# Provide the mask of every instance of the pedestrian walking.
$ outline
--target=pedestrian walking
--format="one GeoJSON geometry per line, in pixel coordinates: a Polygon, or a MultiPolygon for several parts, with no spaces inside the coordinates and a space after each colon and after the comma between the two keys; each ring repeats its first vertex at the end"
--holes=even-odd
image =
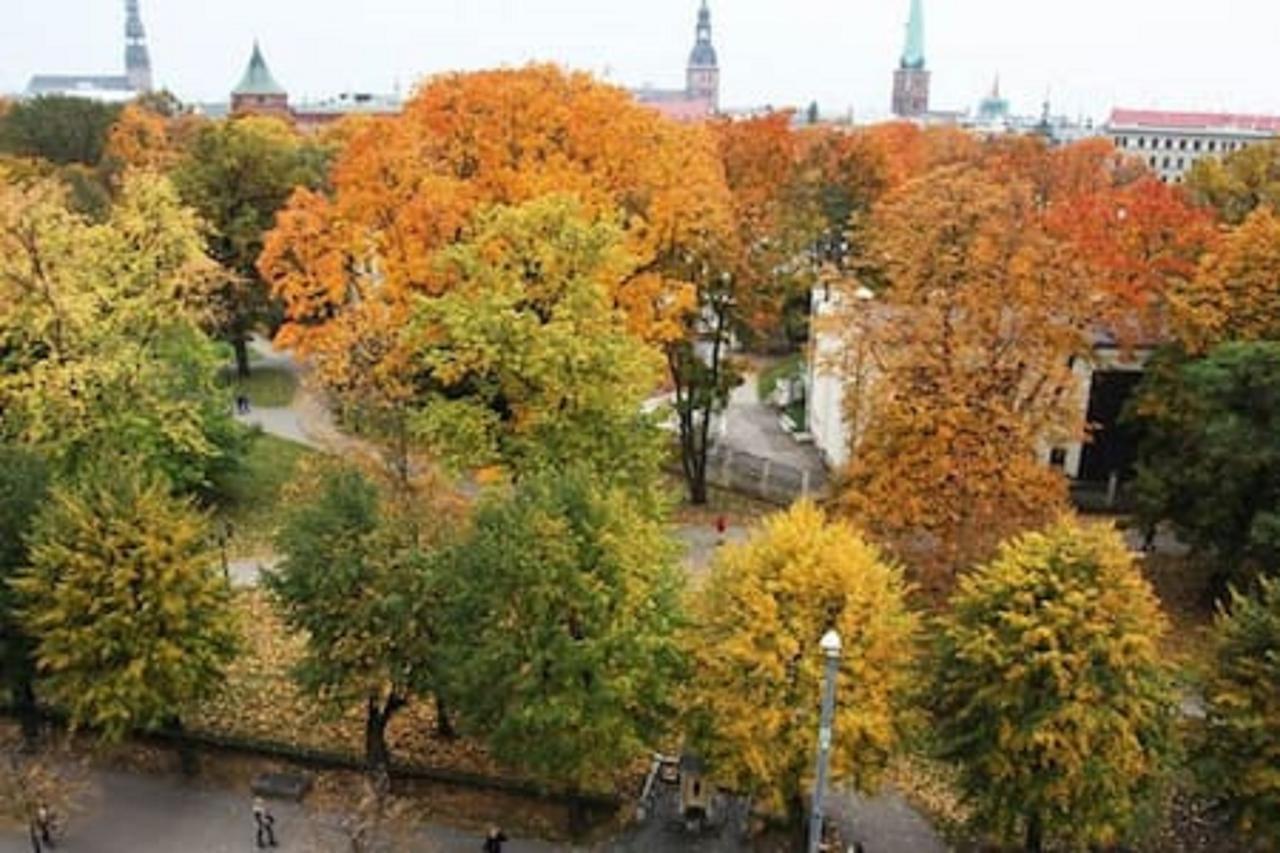
{"type": "Polygon", "coordinates": [[[248,396],[242,392],[236,395],[236,409],[239,414],[248,414],[250,411],[250,402],[248,396]]]}
{"type": "Polygon", "coordinates": [[[495,826],[491,826],[489,830],[485,841],[482,848],[485,853],[502,853],[503,845],[508,839],[501,829],[495,826]]]}
{"type": "Polygon", "coordinates": [[[724,545],[727,528],[727,521],[724,515],[722,514],[716,517],[715,527],[717,535],[717,545],[724,545]]]}
{"type": "Polygon", "coordinates": [[[259,797],[255,797],[253,804],[253,813],[256,830],[256,843],[258,848],[263,848],[267,846],[276,847],[277,842],[274,830],[275,818],[267,808],[263,800],[259,797]]]}

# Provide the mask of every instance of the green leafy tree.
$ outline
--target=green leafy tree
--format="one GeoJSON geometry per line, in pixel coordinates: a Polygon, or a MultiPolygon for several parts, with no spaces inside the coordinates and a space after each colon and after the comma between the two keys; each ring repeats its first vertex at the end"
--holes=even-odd
{"type": "Polygon", "coordinates": [[[444,652],[450,693],[464,727],[483,738],[497,758],[542,779],[578,790],[609,786],[618,770],[658,743],[671,722],[670,694],[682,664],[675,630],[681,622],[680,580],[674,547],[662,527],[624,490],[599,488],[579,472],[523,479],[508,498],[491,498],[476,511],[470,536],[454,548],[441,578],[448,627],[444,652]]]}
{"type": "Polygon", "coordinates": [[[1233,592],[1230,608],[1220,611],[1215,628],[1214,666],[1206,692],[1207,718],[1206,780],[1214,796],[1224,800],[1240,826],[1266,844],[1280,845],[1280,581],[1261,581],[1256,595],[1247,596],[1233,592]]]}
{"type": "Polygon", "coordinates": [[[77,97],[59,96],[43,96],[13,104],[0,117],[0,153],[39,158],[61,165],[76,163],[88,166],[97,166],[101,160],[108,134],[120,111],[119,106],[77,97]]]}
{"type": "MultiPolygon", "coordinates": [[[[337,712],[362,702],[366,710],[366,762],[373,773],[385,773],[391,761],[385,733],[392,718],[418,693],[431,689],[437,668],[433,658],[436,635],[432,594],[430,553],[426,548],[429,528],[411,516],[399,513],[381,497],[377,486],[360,471],[326,461],[302,475],[296,489],[307,497],[287,512],[275,544],[283,559],[276,569],[263,575],[265,584],[290,627],[307,636],[307,652],[295,674],[301,686],[337,712]]],[[[447,733],[448,722],[440,705],[438,723],[447,733]]]]}
{"type": "Polygon", "coordinates": [[[834,779],[851,781],[862,791],[873,791],[904,730],[916,621],[905,605],[907,587],[902,573],[846,523],[827,520],[817,506],[804,502],[767,520],[762,530],[746,543],[721,549],[708,579],[691,599],[692,625],[686,643],[694,663],[685,692],[685,717],[692,746],[705,758],[718,783],[752,795],[757,802],[797,823],[803,818],[806,792],[811,789],[824,661],[817,644],[827,629],[837,629],[843,641],[831,762],[834,779]]]}
{"type": "Polygon", "coordinates": [[[1131,412],[1141,434],[1135,493],[1140,518],[1148,527],[1162,521],[1171,522],[1180,539],[1197,551],[1212,568],[1211,587],[1216,594],[1223,595],[1230,580],[1243,580],[1258,572],[1270,572],[1280,559],[1280,342],[1228,343],[1213,349],[1204,359],[1189,359],[1178,351],[1165,352],[1150,367],[1131,412]]]}
{"type": "Polygon", "coordinates": [[[197,130],[185,154],[173,171],[173,179],[184,201],[198,211],[209,227],[208,242],[210,255],[234,274],[218,292],[218,335],[234,346],[240,376],[249,375],[247,341],[254,330],[263,325],[273,326],[279,321],[278,311],[256,268],[265,233],[273,227],[276,215],[297,187],[317,188],[324,182],[328,156],[323,146],[301,136],[281,120],[264,117],[253,117],[206,124],[197,130]]]}
{"type": "Polygon", "coordinates": [[[47,494],[49,473],[43,459],[21,448],[0,446],[0,684],[19,711],[25,737],[30,741],[34,739],[38,725],[34,684],[35,665],[32,642],[19,628],[13,592],[8,581],[28,565],[27,537],[47,494]]]}
{"type": "Polygon", "coordinates": [[[473,466],[499,464],[518,476],[571,463],[586,465],[599,477],[625,482],[641,491],[654,489],[663,443],[655,424],[641,414],[641,404],[660,383],[661,359],[657,352],[629,332],[626,317],[609,296],[635,265],[621,245],[621,232],[611,224],[583,219],[577,202],[550,195],[514,208],[498,207],[480,215],[471,239],[442,251],[439,275],[452,283],[442,296],[419,298],[412,335],[414,359],[420,370],[416,432],[431,446],[456,461],[473,466]]]}
{"type": "Polygon", "coordinates": [[[220,574],[211,548],[207,519],[187,502],[171,496],[163,482],[108,464],[80,491],[57,489],[37,520],[31,539],[30,564],[10,583],[17,596],[20,625],[33,640],[43,689],[51,701],[67,710],[73,725],[97,728],[106,740],[118,740],[134,729],[179,726],[182,712],[217,689],[237,646],[238,633],[230,603],[230,588],[220,574]]]}
{"type": "Polygon", "coordinates": [[[1065,519],[1041,532],[1024,534],[1004,544],[993,561],[962,577],[948,613],[939,619],[930,698],[941,755],[959,765],[962,791],[974,808],[973,823],[1009,843],[1021,834],[1027,850],[1040,850],[1051,841],[1073,847],[1116,844],[1130,832],[1159,786],[1172,750],[1176,702],[1157,642],[1167,626],[1154,594],[1138,570],[1121,536],[1112,530],[1065,519]]]}
{"type": "Polygon", "coordinates": [[[107,221],[95,224],[70,210],[59,188],[44,181],[25,186],[0,184],[0,412],[0,438],[40,449],[60,472],[71,473],[107,452],[124,454],[159,469],[183,491],[206,489],[214,473],[235,460],[241,450],[242,432],[233,421],[226,392],[216,386],[217,353],[200,326],[206,315],[208,286],[218,271],[203,253],[195,217],[180,205],[172,187],[162,178],[139,174],[126,181],[107,221]]]}

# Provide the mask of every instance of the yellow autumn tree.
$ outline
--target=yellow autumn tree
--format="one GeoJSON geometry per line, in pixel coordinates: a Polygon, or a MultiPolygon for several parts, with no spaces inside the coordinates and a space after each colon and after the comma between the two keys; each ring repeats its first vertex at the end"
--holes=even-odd
{"type": "Polygon", "coordinates": [[[1176,697],[1158,643],[1168,626],[1153,591],[1141,574],[1122,536],[1113,529],[1062,519],[1041,531],[1024,534],[1003,545],[995,559],[963,577],[937,629],[928,701],[935,720],[933,732],[942,757],[959,764],[961,790],[973,809],[972,824],[1007,845],[1021,840],[1026,851],[1114,845],[1128,840],[1137,816],[1158,792],[1173,749],[1176,697]]]}
{"type": "Polygon", "coordinates": [[[694,591],[690,604],[692,624],[686,641],[693,664],[684,698],[686,729],[691,747],[704,757],[717,784],[751,795],[758,803],[794,821],[804,814],[804,798],[812,781],[824,660],[818,641],[829,628],[838,631],[842,640],[831,763],[833,779],[849,781],[865,792],[874,790],[882,768],[900,743],[916,621],[906,606],[907,587],[902,572],[845,522],[828,520],[814,504],[803,502],[773,517],[747,543],[723,547],[706,582],[694,591]]]}
{"type": "Polygon", "coordinates": [[[871,302],[848,293],[836,322],[849,350],[866,353],[872,380],[866,383],[870,401],[846,394],[852,422],[859,424],[837,501],[841,508],[910,563],[928,587],[947,588],[956,571],[988,556],[1003,537],[1053,518],[1066,500],[1066,480],[1041,462],[1042,448],[1067,441],[1080,431],[1071,358],[1090,355],[1090,307],[1085,283],[1069,274],[1061,245],[1044,230],[1037,204],[1026,183],[1003,181],[975,167],[953,165],[910,182],[885,198],[874,214],[871,252],[886,281],[881,295],[871,302]]]}

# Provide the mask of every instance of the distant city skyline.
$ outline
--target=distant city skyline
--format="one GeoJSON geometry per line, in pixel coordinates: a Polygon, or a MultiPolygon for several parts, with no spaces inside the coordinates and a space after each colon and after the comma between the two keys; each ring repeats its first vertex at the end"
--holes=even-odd
{"type": "MultiPolygon", "coordinates": [[[[388,91],[398,83],[405,90],[428,75],[453,70],[548,61],[591,71],[628,86],[681,86],[700,0],[650,0],[641,4],[589,0],[345,0],[141,0],[156,83],[188,101],[225,101],[244,68],[256,37],[275,73],[295,101],[350,91],[388,91]]],[[[1101,119],[1115,106],[1280,113],[1280,94],[1271,83],[1280,76],[1280,9],[1267,0],[1234,0],[1229,7],[1134,0],[1080,0],[1064,5],[1011,0],[924,0],[927,23],[925,53],[933,78],[931,105],[940,109],[972,109],[999,73],[1002,90],[1018,113],[1036,113],[1048,92],[1055,112],[1101,119]]],[[[803,107],[815,99],[829,116],[852,110],[860,121],[888,117],[892,73],[900,57],[910,0],[792,0],[711,0],[721,69],[722,105],[728,108],[770,105],[803,107]]],[[[122,66],[124,3],[120,0],[6,0],[5,26],[0,32],[0,92],[20,92],[37,73],[110,73],[122,66]]]]}

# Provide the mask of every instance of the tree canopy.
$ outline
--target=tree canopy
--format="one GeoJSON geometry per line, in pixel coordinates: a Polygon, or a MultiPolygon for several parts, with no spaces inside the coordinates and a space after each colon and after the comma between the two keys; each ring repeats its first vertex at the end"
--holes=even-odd
{"type": "MultiPolygon", "coordinates": [[[[325,182],[328,154],[325,147],[303,137],[282,120],[268,117],[248,117],[198,125],[173,168],[173,180],[184,201],[200,214],[207,225],[208,254],[233,273],[216,292],[218,334],[236,347],[240,374],[248,375],[246,341],[259,325],[274,327],[280,319],[270,294],[256,267],[267,233],[275,224],[276,215],[297,187],[317,189],[325,182]]],[[[121,135],[113,138],[127,150],[128,127],[116,126],[121,135]]],[[[154,134],[160,129],[148,127],[144,134],[154,134]]],[[[156,157],[163,149],[147,148],[156,157]]]]}
{"type": "Polygon", "coordinates": [[[1273,573],[1280,560],[1280,343],[1271,342],[1221,344],[1201,359],[1188,359],[1175,350],[1166,352],[1152,364],[1131,411],[1142,436],[1134,490],[1139,513],[1146,525],[1170,521],[1179,537],[1207,560],[1215,592],[1222,596],[1230,579],[1245,579],[1257,572],[1273,573]]]}
{"type": "Polygon", "coordinates": [[[49,182],[0,185],[0,408],[4,413],[0,435],[39,449],[61,470],[72,470],[104,455],[123,455],[157,468],[182,489],[205,488],[213,472],[236,455],[239,435],[223,392],[215,386],[216,352],[202,330],[209,286],[218,270],[203,253],[195,215],[181,206],[171,186],[162,178],[140,174],[128,178],[105,223],[96,224],[69,210],[59,189],[49,182]]]}
{"type": "Polygon", "coordinates": [[[43,688],[52,702],[68,711],[73,725],[95,727],[106,740],[118,740],[134,730],[171,725],[196,702],[216,689],[239,640],[230,603],[230,588],[217,569],[205,517],[186,502],[171,496],[166,483],[133,472],[105,469],[76,489],[58,488],[38,518],[31,539],[30,565],[13,580],[21,626],[33,640],[43,688]]]}
{"type": "Polygon", "coordinates": [[[751,795],[761,805],[794,819],[803,815],[804,797],[811,787],[824,661],[817,642],[829,628],[837,629],[843,641],[831,762],[833,777],[872,792],[891,755],[901,746],[914,651],[915,618],[906,608],[907,587],[901,571],[843,521],[828,521],[813,504],[803,503],[767,519],[762,529],[743,545],[727,545],[718,553],[709,578],[690,595],[691,625],[685,640],[693,665],[682,695],[689,745],[704,758],[719,784],[751,795]]]}
{"type": "Polygon", "coordinates": [[[1008,843],[1022,837],[1029,851],[1053,842],[1076,846],[1121,843],[1160,784],[1171,753],[1176,704],[1168,672],[1157,643],[1167,626],[1152,589],[1142,577],[1121,535],[1102,526],[1062,520],[1040,532],[1025,533],[1003,545],[995,559],[961,578],[948,611],[938,619],[932,681],[927,691],[941,756],[959,764],[961,789],[974,810],[974,824],[1008,843]]]}
{"type": "Polygon", "coordinates": [[[499,463],[517,476],[578,463],[591,469],[598,479],[629,483],[644,492],[653,487],[662,448],[656,427],[641,414],[641,404],[660,380],[660,356],[629,331],[626,317],[609,296],[634,269],[634,260],[622,248],[620,231],[610,223],[584,221],[579,205],[563,197],[549,196],[512,208],[496,208],[477,215],[472,234],[439,254],[439,274],[450,282],[442,296],[417,299],[409,338],[418,387],[430,390],[418,396],[415,426],[429,445],[472,468],[499,463]]]}
{"type": "Polygon", "coordinates": [[[1207,708],[1206,781],[1216,796],[1224,799],[1240,828],[1266,843],[1280,843],[1280,689],[1280,580],[1262,581],[1253,595],[1233,593],[1228,608],[1220,611],[1215,628],[1214,665],[1206,693],[1207,708]]]}
{"type": "Polygon", "coordinates": [[[39,158],[61,165],[76,163],[87,166],[97,166],[102,158],[109,131],[121,110],[119,106],[77,97],[50,95],[13,103],[0,116],[0,153],[39,158]]]}
{"type": "Polygon", "coordinates": [[[671,692],[683,668],[676,632],[682,621],[676,552],[664,529],[627,491],[598,486],[581,473],[570,471],[522,479],[509,496],[493,495],[475,511],[471,533],[451,551],[441,579],[448,625],[444,655],[449,687],[447,694],[459,712],[463,728],[483,738],[497,758],[540,779],[583,791],[608,786],[620,769],[658,744],[672,724],[671,692]]]}

